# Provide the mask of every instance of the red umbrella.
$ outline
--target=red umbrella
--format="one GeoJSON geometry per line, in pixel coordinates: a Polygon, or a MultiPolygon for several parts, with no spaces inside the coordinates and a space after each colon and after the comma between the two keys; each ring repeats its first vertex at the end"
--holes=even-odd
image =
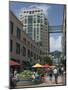
{"type": "Polygon", "coordinates": [[[49,68],[51,66],[48,64],[43,65],[44,68],[49,68]]]}
{"type": "Polygon", "coordinates": [[[21,65],[16,62],[11,60],[10,60],[9,64],[11,65],[9,66],[19,66],[21,65]]]}

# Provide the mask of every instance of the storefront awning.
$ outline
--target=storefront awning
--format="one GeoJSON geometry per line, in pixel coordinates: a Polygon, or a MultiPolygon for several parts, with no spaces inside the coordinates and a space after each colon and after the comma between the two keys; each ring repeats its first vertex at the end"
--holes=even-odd
{"type": "Polygon", "coordinates": [[[19,66],[21,65],[16,62],[17,61],[10,60],[9,62],[10,66],[19,66]]]}

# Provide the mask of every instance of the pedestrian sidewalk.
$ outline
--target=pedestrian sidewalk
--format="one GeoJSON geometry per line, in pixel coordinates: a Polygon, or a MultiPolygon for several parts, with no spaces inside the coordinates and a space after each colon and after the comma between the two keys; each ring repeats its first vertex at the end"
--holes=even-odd
{"type": "MultiPolygon", "coordinates": [[[[45,83],[48,84],[52,85],[55,84],[55,79],[53,75],[52,82],[49,80],[49,76],[47,76],[45,80],[46,80],[45,83]]],[[[62,86],[62,80],[61,76],[58,76],[58,84],[61,84],[62,86]]]]}
{"type": "Polygon", "coordinates": [[[62,82],[61,76],[58,76],[58,84],[55,84],[54,75],[52,81],[53,82],[50,82],[49,77],[50,76],[46,76],[45,78],[45,82],[40,84],[31,85],[27,86],[19,86],[15,88],[26,88],[37,87],[41,87],[52,86],[56,86],[63,85],[62,82]]]}

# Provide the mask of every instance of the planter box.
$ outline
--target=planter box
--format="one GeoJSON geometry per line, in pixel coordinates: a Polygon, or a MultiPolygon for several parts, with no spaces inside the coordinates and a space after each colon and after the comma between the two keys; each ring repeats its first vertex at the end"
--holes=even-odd
{"type": "Polygon", "coordinates": [[[33,85],[34,83],[34,81],[30,80],[20,80],[19,83],[18,81],[16,85],[19,86],[29,85],[33,85]]]}
{"type": "Polygon", "coordinates": [[[38,84],[44,83],[40,80],[20,80],[19,83],[18,81],[16,85],[19,86],[25,86],[38,84]]]}

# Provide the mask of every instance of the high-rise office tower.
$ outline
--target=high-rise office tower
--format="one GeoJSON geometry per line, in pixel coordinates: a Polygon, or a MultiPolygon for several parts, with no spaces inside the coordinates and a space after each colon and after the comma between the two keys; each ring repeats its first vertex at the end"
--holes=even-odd
{"type": "Polygon", "coordinates": [[[40,44],[40,49],[41,47],[45,54],[48,54],[48,20],[45,16],[43,10],[35,7],[28,10],[25,10],[21,11],[20,15],[19,16],[20,21],[23,22],[23,31],[25,31],[28,35],[28,36],[32,38],[32,40],[36,40],[35,41],[39,46],[40,44]]]}

